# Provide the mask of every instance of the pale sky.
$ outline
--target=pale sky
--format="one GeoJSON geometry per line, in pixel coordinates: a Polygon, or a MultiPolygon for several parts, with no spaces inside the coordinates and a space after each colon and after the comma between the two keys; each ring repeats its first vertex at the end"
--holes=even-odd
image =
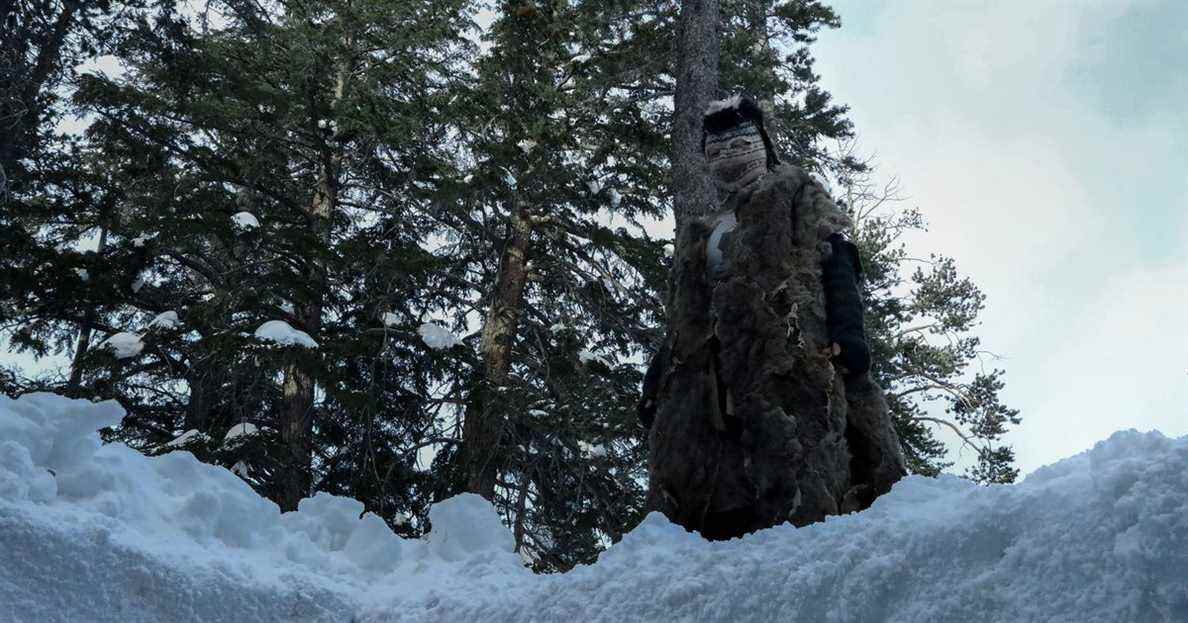
{"type": "Polygon", "coordinates": [[[1044,1],[834,0],[843,28],[823,33],[814,48],[821,81],[837,100],[850,106],[862,153],[875,154],[879,177],[900,176],[904,193],[930,220],[930,232],[911,241],[912,249],[950,254],[989,296],[979,334],[985,347],[1005,357],[1005,403],[1022,410],[1023,424],[1010,437],[1023,473],[1086,449],[1119,429],[1158,430],[1172,437],[1188,434],[1188,130],[1188,3],[1180,0],[1044,1]]]}

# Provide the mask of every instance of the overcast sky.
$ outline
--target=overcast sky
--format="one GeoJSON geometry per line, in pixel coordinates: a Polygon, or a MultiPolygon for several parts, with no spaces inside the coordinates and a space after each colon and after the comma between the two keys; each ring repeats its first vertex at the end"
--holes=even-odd
{"type": "Polygon", "coordinates": [[[1173,437],[1188,434],[1188,20],[1188,3],[1183,0],[1041,1],[984,2],[943,0],[834,0],[844,26],[822,34],[814,49],[823,85],[851,111],[863,153],[875,153],[880,177],[900,176],[904,194],[930,219],[930,233],[912,241],[917,252],[938,251],[952,256],[989,296],[980,334],[986,347],[1005,357],[1007,403],[1022,410],[1023,424],[1010,438],[1024,473],[1075,453],[1121,429],[1158,430],[1173,437]]]}

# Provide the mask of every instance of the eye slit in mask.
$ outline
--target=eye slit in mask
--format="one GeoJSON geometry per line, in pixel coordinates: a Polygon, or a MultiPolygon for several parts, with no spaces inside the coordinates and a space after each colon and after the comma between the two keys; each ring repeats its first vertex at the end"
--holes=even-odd
{"type": "Polygon", "coordinates": [[[705,148],[705,155],[710,158],[720,155],[724,151],[735,151],[760,144],[762,140],[757,126],[748,122],[739,125],[723,132],[706,135],[705,148]]]}
{"type": "Polygon", "coordinates": [[[745,137],[738,137],[731,140],[728,144],[729,148],[735,149],[752,146],[758,142],[757,137],[743,136],[745,137]]]}

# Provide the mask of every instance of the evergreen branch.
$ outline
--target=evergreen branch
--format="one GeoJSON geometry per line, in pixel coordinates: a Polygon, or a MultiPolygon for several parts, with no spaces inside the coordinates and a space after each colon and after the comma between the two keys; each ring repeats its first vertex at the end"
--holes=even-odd
{"type": "Polygon", "coordinates": [[[940,418],[925,416],[917,416],[912,417],[913,420],[930,422],[947,427],[958,436],[962,440],[964,444],[969,446],[978,452],[979,456],[983,456],[986,450],[979,446],[956,425],[950,421],[940,418]]]}

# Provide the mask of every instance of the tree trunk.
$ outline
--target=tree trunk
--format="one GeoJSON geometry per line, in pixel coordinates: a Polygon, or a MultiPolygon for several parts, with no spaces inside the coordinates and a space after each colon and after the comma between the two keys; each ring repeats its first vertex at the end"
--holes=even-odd
{"type": "MultiPolygon", "coordinates": [[[[502,387],[509,384],[513,353],[524,305],[524,293],[528,278],[528,261],[535,224],[533,210],[544,204],[535,191],[533,160],[517,149],[517,155],[508,168],[520,182],[513,183],[507,205],[509,216],[498,272],[483,324],[480,346],[482,364],[467,402],[460,460],[462,487],[494,502],[497,480],[505,464],[503,448],[508,422],[502,387]]],[[[497,29],[506,62],[501,80],[504,90],[502,96],[510,115],[504,120],[507,145],[533,138],[530,119],[546,119],[552,111],[550,100],[540,94],[540,89],[561,89],[561,85],[553,84],[554,75],[537,42],[553,34],[558,26],[556,8],[548,3],[505,3],[497,29]]],[[[521,474],[524,488],[532,485],[529,477],[521,474]]]]}
{"type": "Polygon", "coordinates": [[[284,403],[280,431],[287,455],[287,465],[282,475],[279,505],[283,512],[296,510],[301,499],[309,495],[311,486],[311,455],[312,418],[314,406],[314,381],[311,375],[296,362],[286,365],[282,389],[284,403]]]}
{"type": "MultiPolygon", "coordinates": [[[[774,59],[776,53],[773,49],[768,30],[768,18],[771,14],[772,0],[747,0],[745,7],[746,17],[751,35],[756,39],[752,53],[767,59],[774,59]]],[[[765,89],[761,92],[753,92],[749,94],[758,101],[762,109],[769,112],[774,111],[775,93],[769,89],[765,89]]],[[[774,70],[768,74],[767,79],[774,83],[775,77],[774,70]]],[[[768,127],[769,132],[773,129],[768,127]]]]}
{"type": "MultiPolygon", "coordinates": [[[[282,478],[280,506],[282,511],[296,510],[300,500],[310,494],[311,487],[312,433],[315,398],[315,381],[307,363],[302,360],[306,353],[300,353],[285,366],[282,388],[283,405],[280,426],[281,437],[287,452],[288,465],[282,478]]],[[[307,276],[311,300],[295,306],[295,313],[303,330],[315,337],[321,329],[323,308],[321,297],[326,285],[326,270],[318,260],[310,259],[307,276]]],[[[334,204],[335,190],[331,171],[326,168],[307,214],[310,226],[324,244],[328,244],[329,217],[334,204]]]]}
{"type": "MultiPolygon", "coordinates": [[[[89,350],[95,316],[94,306],[89,306],[79,329],[79,335],[74,356],[71,363],[71,371],[67,387],[67,395],[77,397],[81,385],[82,369],[82,360],[89,350]]],[[[102,256],[106,246],[108,231],[107,226],[101,226],[96,252],[97,256],[102,256]]]]}
{"type": "Polygon", "coordinates": [[[523,294],[527,280],[527,263],[532,231],[532,219],[518,204],[513,209],[509,236],[502,255],[496,285],[483,327],[480,346],[483,363],[482,377],[477,388],[476,400],[472,400],[464,423],[463,443],[466,490],[480,495],[489,500],[493,500],[497,474],[497,458],[504,422],[496,403],[499,397],[497,388],[507,382],[511,359],[511,351],[521,313],[523,294]]]}
{"type": "Polygon", "coordinates": [[[209,422],[215,396],[219,389],[218,371],[214,365],[214,358],[209,356],[191,363],[186,380],[189,390],[189,397],[184,418],[184,430],[196,430],[208,432],[209,422]]]}
{"type": "Polygon", "coordinates": [[[526,531],[525,529],[526,517],[526,506],[530,482],[521,482],[515,505],[515,520],[513,533],[515,546],[513,550],[519,554],[523,549],[526,531]]]}
{"type": "MultiPolygon", "coordinates": [[[[309,495],[312,484],[312,434],[316,383],[303,352],[285,366],[282,388],[283,403],[280,426],[281,437],[287,452],[287,467],[281,478],[280,506],[282,511],[296,510],[301,499],[309,495]]],[[[332,140],[323,144],[322,165],[315,191],[305,214],[307,224],[323,248],[331,243],[330,218],[337,204],[337,169],[339,158],[332,140]]],[[[327,270],[320,260],[310,257],[308,261],[306,279],[308,284],[309,300],[294,305],[295,315],[306,332],[315,337],[320,332],[323,310],[323,296],[327,286],[327,270]]],[[[335,85],[331,103],[332,111],[344,97],[350,66],[346,59],[337,64],[335,72],[335,85]]]]}
{"type": "MultiPolygon", "coordinates": [[[[67,0],[62,3],[61,11],[54,20],[52,29],[47,32],[38,49],[35,60],[29,65],[23,67],[27,72],[23,78],[17,78],[17,74],[5,77],[3,84],[13,89],[11,93],[5,93],[7,106],[14,106],[15,110],[0,110],[0,116],[12,115],[13,121],[3,129],[8,136],[0,144],[0,171],[7,173],[16,170],[15,164],[17,160],[28,156],[37,146],[39,128],[44,110],[38,103],[51,77],[61,64],[62,48],[74,23],[75,14],[82,4],[76,0],[67,0]]],[[[30,14],[25,18],[29,21],[21,26],[32,35],[34,17],[30,14]]],[[[10,71],[16,71],[23,63],[13,58],[10,71]]],[[[3,11],[6,21],[13,8],[7,5],[3,11]]],[[[0,49],[6,55],[16,55],[18,50],[0,49]]]]}
{"type": "Polygon", "coordinates": [[[707,106],[718,94],[719,65],[719,0],[691,0],[682,3],[678,24],[675,55],[677,60],[672,133],[672,187],[676,225],[679,233],[689,219],[716,212],[718,208],[717,192],[708,173],[702,147],[702,132],[703,114],[707,106]]]}

